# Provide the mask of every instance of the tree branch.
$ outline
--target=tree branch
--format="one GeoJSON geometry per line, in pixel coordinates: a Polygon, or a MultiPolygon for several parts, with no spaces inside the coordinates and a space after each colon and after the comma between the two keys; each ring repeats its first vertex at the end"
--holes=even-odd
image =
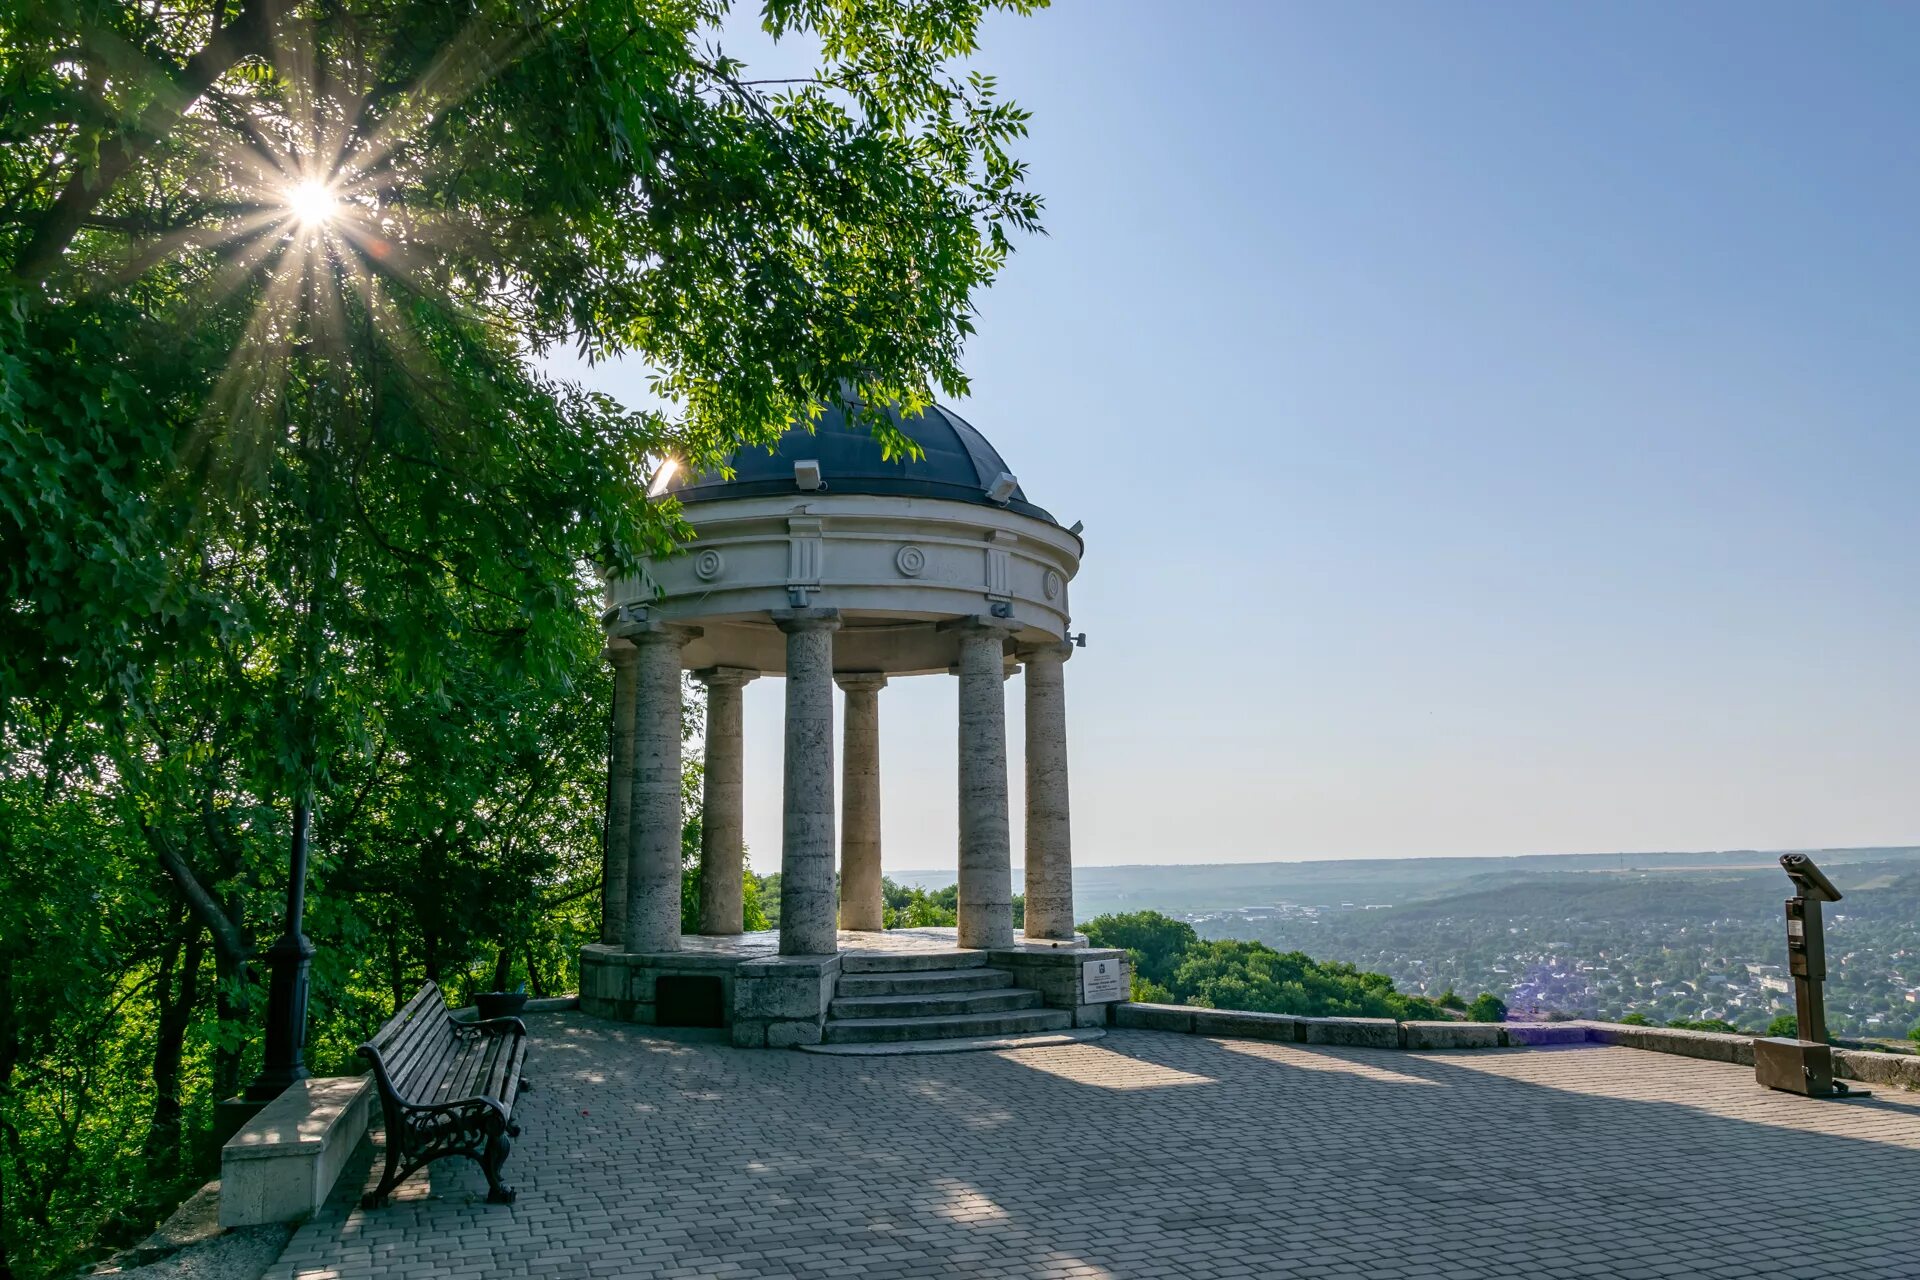
{"type": "Polygon", "coordinates": [[[28,283],[43,280],[59,264],[75,234],[128,171],[171,131],[192,104],[244,57],[266,54],[275,23],[287,0],[246,0],[236,21],[214,33],[206,45],[189,59],[173,88],[175,93],[158,98],[143,111],[129,132],[102,142],[96,163],[75,172],[52,206],[45,211],[14,266],[15,277],[28,283]]]}

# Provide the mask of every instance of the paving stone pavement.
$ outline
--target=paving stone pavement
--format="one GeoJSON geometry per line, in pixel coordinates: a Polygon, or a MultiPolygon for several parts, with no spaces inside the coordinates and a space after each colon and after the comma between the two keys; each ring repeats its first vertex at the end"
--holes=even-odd
{"type": "Polygon", "coordinates": [[[358,1174],[350,1171],[332,1205],[298,1231],[267,1280],[490,1277],[948,1277],[1453,1280],[1689,1277],[1908,1280],[1920,1275],[1920,1094],[1824,1103],[1759,1090],[1747,1069],[1606,1046],[1421,1054],[1292,1046],[1118,1029],[1097,1043],[947,1056],[857,1059],[735,1049],[708,1038],[559,1014],[534,1016],[522,1136],[506,1169],[519,1203],[488,1207],[480,1175],[466,1161],[445,1161],[378,1212],[357,1208],[358,1174]]]}

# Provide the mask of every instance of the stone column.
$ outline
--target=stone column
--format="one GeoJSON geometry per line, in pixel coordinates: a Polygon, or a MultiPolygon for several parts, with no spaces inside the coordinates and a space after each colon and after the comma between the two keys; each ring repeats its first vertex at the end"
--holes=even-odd
{"type": "Polygon", "coordinates": [[[772,617],[786,636],[786,683],[780,947],[782,955],[831,955],[837,951],[836,907],[834,885],[835,831],[832,723],[833,633],[839,626],[838,610],[810,608],[779,610],[772,617]]]}
{"type": "Polygon", "coordinates": [[[601,942],[614,946],[620,945],[626,922],[635,727],[636,651],[626,640],[610,640],[602,656],[613,665],[614,676],[607,815],[603,869],[603,910],[601,942]]]}
{"type": "Polygon", "coordinates": [[[886,675],[861,673],[837,676],[838,685],[845,692],[840,886],[840,925],[841,929],[877,931],[884,928],[881,850],[881,805],[879,785],[879,728],[877,694],[887,683],[886,675]]]}
{"type": "Polygon", "coordinates": [[[1025,724],[1026,816],[1024,864],[1025,886],[1025,937],[1030,940],[1071,940],[1075,933],[1069,810],[1069,780],[1063,674],[1064,662],[1072,652],[1071,644],[1059,643],[1021,652],[1025,665],[1025,724]]]}
{"type": "Polygon", "coordinates": [[[699,933],[711,936],[739,935],[743,930],[744,837],[743,832],[743,687],[760,673],[742,668],[718,667],[695,673],[707,688],[702,837],[699,880],[700,902],[699,933]]]}
{"type": "Polygon", "coordinates": [[[686,629],[656,626],[627,636],[636,649],[636,702],[624,949],[629,953],[679,950],[681,917],[682,757],[681,647],[690,636],[686,629]]]}
{"type": "Polygon", "coordinates": [[[1004,641],[1009,629],[993,620],[975,620],[959,628],[959,824],[958,945],[970,948],[1006,947],[1012,944],[1009,808],[1004,698],[1004,641]]]}

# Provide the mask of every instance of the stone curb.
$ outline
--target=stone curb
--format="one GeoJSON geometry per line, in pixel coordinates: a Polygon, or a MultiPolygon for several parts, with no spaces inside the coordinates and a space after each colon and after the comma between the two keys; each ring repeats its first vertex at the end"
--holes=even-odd
{"type": "MultiPolygon", "coordinates": [[[[1149,1003],[1131,1002],[1112,1006],[1112,1027],[1296,1043],[1432,1051],[1595,1044],[1625,1047],[1750,1067],[1753,1063],[1752,1036],[1579,1020],[1540,1023],[1396,1022],[1386,1019],[1316,1018],[1149,1003]]],[[[1837,1048],[1832,1052],[1837,1076],[1866,1083],[1920,1091],[1920,1056],[1837,1048]]]]}
{"type": "MultiPolygon", "coordinates": [[[[1296,1043],[1426,1051],[1601,1044],[1745,1066],[1753,1064],[1752,1036],[1580,1020],[1542,1023],[1395,1022],[1385,1019],[1306,1018],[1285,1015],[1138,1002],[1111,1004],[1108,1024],[1113,1027],[1296,1043]]],[[[1920,1056],[1837,1048],[1833,1052],[1837,1077],[1920,1092],[1920,1056]]],[[[578,996],[528,1000],[528,1013],[578,1009],[578,996]]],[[[456,1017],[471,1017],[472,1007],[453,1011],[456,1017]]]]}

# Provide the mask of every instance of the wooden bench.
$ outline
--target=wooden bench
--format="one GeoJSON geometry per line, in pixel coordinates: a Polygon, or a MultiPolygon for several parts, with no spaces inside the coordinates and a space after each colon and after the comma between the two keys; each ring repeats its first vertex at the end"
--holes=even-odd
{"type": "Polygon", "coordinates": [[[386,1169],[376,1189],[362,1197],[369,1210],[384,1204],[397,1184],[442,1156],[463,1155],[475,1161],[488,1179],[490,1204],[512,1204],[516,1192],[500,1182],[500,1172],[520,1127],[512,1121],[516,1097],[528,1086],[522,1079],[527,1030],[519,1018],[508,1017],[470,1023],[455,1020],[446,1010],[437,984],[429,982],[359,1051],[372,1067],[384,1117],[386,1137],[386,1169]]]}

